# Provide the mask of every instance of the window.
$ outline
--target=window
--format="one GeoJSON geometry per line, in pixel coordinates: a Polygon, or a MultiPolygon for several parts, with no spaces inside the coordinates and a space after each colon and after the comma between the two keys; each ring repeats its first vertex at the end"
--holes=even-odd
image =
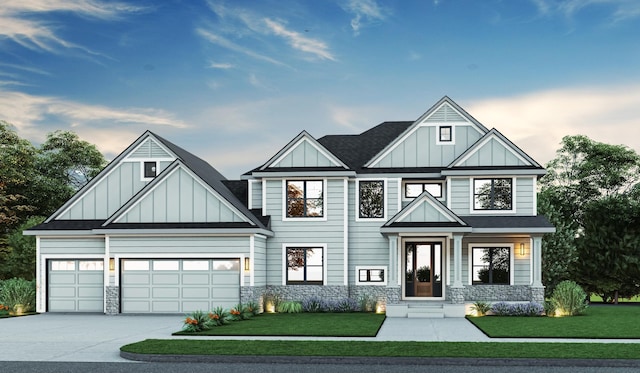
{"type": "Polygon", "coordinates": [[[208,271],[209,269],[209,260],[184,260],[183,263],[183,270],[186,271],[208,271]]]}
{"type": "Polygon", "coordinates": [[[419,196],[424,191],[428,191],[433,197],[440,198],[442,197],[442,183],[431,183],[411,182],[405,184],[404,193],[404,198],[415,198],[419,196]]]}
{"type": "Polygon", "coordinates": [[[239,271],[240,267],[240,263],[238,259],[231,259],[227,260],[213,260],[213,270],[218,271],[239,271]]]}
{"type": "Polygon", "coordinates": [[[157,176],[157,162],[153,161],[148,161],[150,162],[144,162],[144,178],[153,178],[157,176]]]}
{"type": "Polygon", "coordinates": [[[138,271],[136,270],[144,271],[148,271],[150,267],[149,265],[149,261],[147,260],[125,260],[123,264],[123,270],[126,271],[138,271]]]}
{"type": "Polygon", "coordinates": [[[179,261],[177,260],[154,260],[153,263],[153,270],[156,271],[178,271],[179,269],[179,261]]]}
{"type": "Polygon", "coordinates": [[[451,142],[452,140],[452,127],[450,126],[440,126],[439,129],[439,141],[442,142],[451,142]]]}
{"type": "Polygon", "coordinates": [[[95,260],[91,261],[79,261],[79,270],[82,271],[102,271],[104,268],[104,261],[100,260],[95,260]]]}
{"type": "Polygon", "coordinates": [[[356,273],[357,277],[356,282],[357,285],[386,285],[386,281],[385,277],[386,267],[380,267],[372,266],[370,267],[356,267],[356,273]]]}
{"type": "Polygon", "coordinates": [[[511,247],[472,247],[472,284],[501,284],[508,285],[510,281],[511,258],[510,257],[511,247]]]}
{"type": "Polygon", "coordinates": [[[324,261],[323,254],[323,248],[317,247],[291,247],[286,248],[287,284],[310,284],[323,285],[324,270],[323,265],[324,261]]]}
{"type": "Polygon", "coordinates": [[[287,210],[286,217],[323,217],[323,186],[324,182],[321,180],[316,181],[287,181],[287,210]]]}
{"type": "Polygon", "coordinates": [[[474,210],[511,210],[513,205],[512,202],[512,179],[504,178],[498,178],[494,179],[474,179],[474,210]]]}
{"type": "Polygon", "coordinates": [[[75,266],[76,262],[74,261],[60,261],[56,260],[58,261],[51,261],[51,270],[54,271],[75,271],[75,266]]]}
{"type": "Polygon", "coordinates": [[[359,181],[359,218],[384,218],[384,181],[359,181]]]}

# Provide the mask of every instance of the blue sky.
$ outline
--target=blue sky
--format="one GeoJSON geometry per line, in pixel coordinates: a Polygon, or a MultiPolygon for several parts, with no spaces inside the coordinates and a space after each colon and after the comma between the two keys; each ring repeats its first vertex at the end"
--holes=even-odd
{"type": "Polygon", "coordinates": [[[0,118],[14,124],[21,136],[41,143],[46,133],[57,129],[72,130],[96,146],[111,159],[148,128],[208,161],[229,178],[238,178],[240,174],[262,163],[304,129],[317,138],[327,134],[356,134],[384,121],[416,119],[446,94],[487,127],[498,129],[541,163],[549,162],[564,135],[584,134],[598,141],[626,145],[640,152],[640,2],[633,0],[442,0],[422,1],[396,0],[232,1],[202,0],[125,1],[79,0],[0,0],[0,118]]]}

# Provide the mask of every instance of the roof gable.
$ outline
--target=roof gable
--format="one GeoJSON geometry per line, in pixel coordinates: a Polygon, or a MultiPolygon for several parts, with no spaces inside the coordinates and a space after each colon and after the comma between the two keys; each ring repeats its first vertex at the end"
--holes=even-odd
{"type": "Polygon", "coordinates": [[[143,158],[141,159],[158,158],[175,158],[175,155],[170,152],[164,145],[155,139],[150,132],[148,133],[152,136],[147,136],[142,142],[128,153],[127,158],[130,159],[136,159],[143,158]]]}
{"type": "Polygon", "coordinates": [[[370,168],[434,167],[445,167],[466,150],[489,130],[467,113],[452,100],[445,96],[415,121],[402,133],[364,165],[370,168]],[[451,127],[452,141],[444,143],[439,140],[438,129],[443,126],[451,127]]]}
{"type": "Polygon", "coordinates": [[[400,223],[450,223],[464,226],[467,224],[428,192],[426,191],[417,197],[408,205],[388,221],[384,226],[396,225],[400,223]]]}
{"type": "Polygon", "coordinates": [[[177,160],[151,183],[132,199],[115,214],[105,222],[105,226],[111,223],[234,223],[241,222],[254,224],[251,219],[238,209],[185,165],[182,161],[177,160]]]}
{"type": "Polygon", "coordinates": [[[520,167],[524,166],[542,168],[539,164],[504,136],[497,129],[492,129],[472,146],[449,165],[449,168],[464,167],[520,167]]]}
{"type": "Polygon", "coordinates": [[[296,168],[313,167],[317,168],[326,167],[338,167],[348,169],[348,167],[337,157],[305,131],[303,131],[297,136],[260,168],[260,170],[265,170],[271,168],[296,168]]]}

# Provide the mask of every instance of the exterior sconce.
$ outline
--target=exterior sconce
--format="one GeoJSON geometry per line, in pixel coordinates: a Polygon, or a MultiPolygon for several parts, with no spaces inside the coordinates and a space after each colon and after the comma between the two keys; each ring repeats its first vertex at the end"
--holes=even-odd
{"type": "Polygon", "coordinates": [[[520,255],[523,256],[525,255],[525,245],[524,243],[520,243],[520,255]]]}
{"type": "Polygon", "coordinates": [[[250,258],[246,257],[245,259],[244,257],[244,269],[245,271],[249,271],[250,269],[250,258]]]}
{"type": "Polygon", "coordinates": [[[115,271],[115,260],[114,258],[110,258],[109,261],[109,271],[115,271]]]}

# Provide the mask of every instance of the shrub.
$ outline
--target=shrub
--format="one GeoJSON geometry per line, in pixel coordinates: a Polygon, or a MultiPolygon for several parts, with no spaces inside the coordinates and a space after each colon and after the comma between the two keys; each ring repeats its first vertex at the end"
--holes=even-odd
{"type": "Polygon", "coordinates": [[[233,308],[229,311],[230,316],[229,319],[235,321],[246,320],[252,317],[253,313],[245,306],[240,303],[241,304],[238,304],[233,308]]]}
{"type": "Polygon", "coordinates": [[[487,314],[491,309],[491,304],[487,302],[479,301],[477,301],[472,305],[471,310],[475,312],[476,316],[483,316],[487,314]]]}
{"type": "Polygon", "coordinates": [[[353,299],[349,298],[343,298],[336,301],[335,304],[334,312],[355,312],[359,311],[358,302],[353,299]]]}
{"type": "Polygon", "coordinates": [[[200,311],[194,311],[186,317],[183,323],[183,331],[192,332],[198,332],[209,329],[208,320],[207,316],[204,312],[200,311]]]}
{"type": "Polygon", "coordinates": [[[283,301],[285,302],[280,302],[277,309],[277,312],[282,313],[301,313],[302,311],[302,305],[300,302],[296,301],[283,301]]]}
{"type": "Polygon", "coordinates": [[[503,316],[539,316],[543,315],[544,311],[544,306],[538,303],[533,302],[527,303],[519,303],[511,304],[504,302],[500,302],[492,305],[491,311],[494,315],[503,316]]]}
{"type": "Polygon", "coordinates": [[[325,312],[327,307],[325,301],[321,298],[317,296],[313,296],[306,299],[302,302],[302,308],[304,312],[317,313],[321,312],[325,312]]]}
{"type": "Polygon", "coordinates": [[[9,306],[8,306],[1,304],[0,305],[0,316],[5,316],[9,314],[9,310],[10,310],[9,306]]]}
{"type": "Polygon", "coordinates": [[[559,283],[554,290],[552,295],[551,300],[555,309],[554,315],[559,316],[572,316],[581,314],[588,308],[587,300],[587,296],[585,292],[575,281],[566,280],[559,283]]]}
{"type": "Polygon", "coordinates": [[[32,311],[35,306],[36,287],[34,280],[30,281],[20,278],[13,278],[3,281],[1,290],[0,291],[0,303],[8,307],[12,310],[16,308],[16,305],[22,305],[22,309],[26,312],[32,311]]]}
{"type": "Polygon", "coordinates": [[[260,314],[260,311],[258,303],[254,302],[248,302],[246,305],[246,307],[247,311],[251,313],[254,317],[255,316],[260,314]]]}
{"type": "Polygon", "coordinates": [[[547,316],[555,316],[555,313],[556,309],[553,301],[549,300],[545,300],[544,305],[544,311],[547,316]]]}
{"type": "Polygon", "coordinates": [[[359,310],[363,312],[375,312],[377,308],[377,302],[378,304],[376,297],[372,296],[368,294],[363,294],[359,296],[358,301],[359,310]]]}
{"type": "Polygon", "coordinates": [[[212,311],[208,313],[207,318],[208,318],[206,322],[208,327],[212,327],[221,326],[228,323],[230,319],[230,315],[229,312],[221,307],[215,307],[212,311]]]}

